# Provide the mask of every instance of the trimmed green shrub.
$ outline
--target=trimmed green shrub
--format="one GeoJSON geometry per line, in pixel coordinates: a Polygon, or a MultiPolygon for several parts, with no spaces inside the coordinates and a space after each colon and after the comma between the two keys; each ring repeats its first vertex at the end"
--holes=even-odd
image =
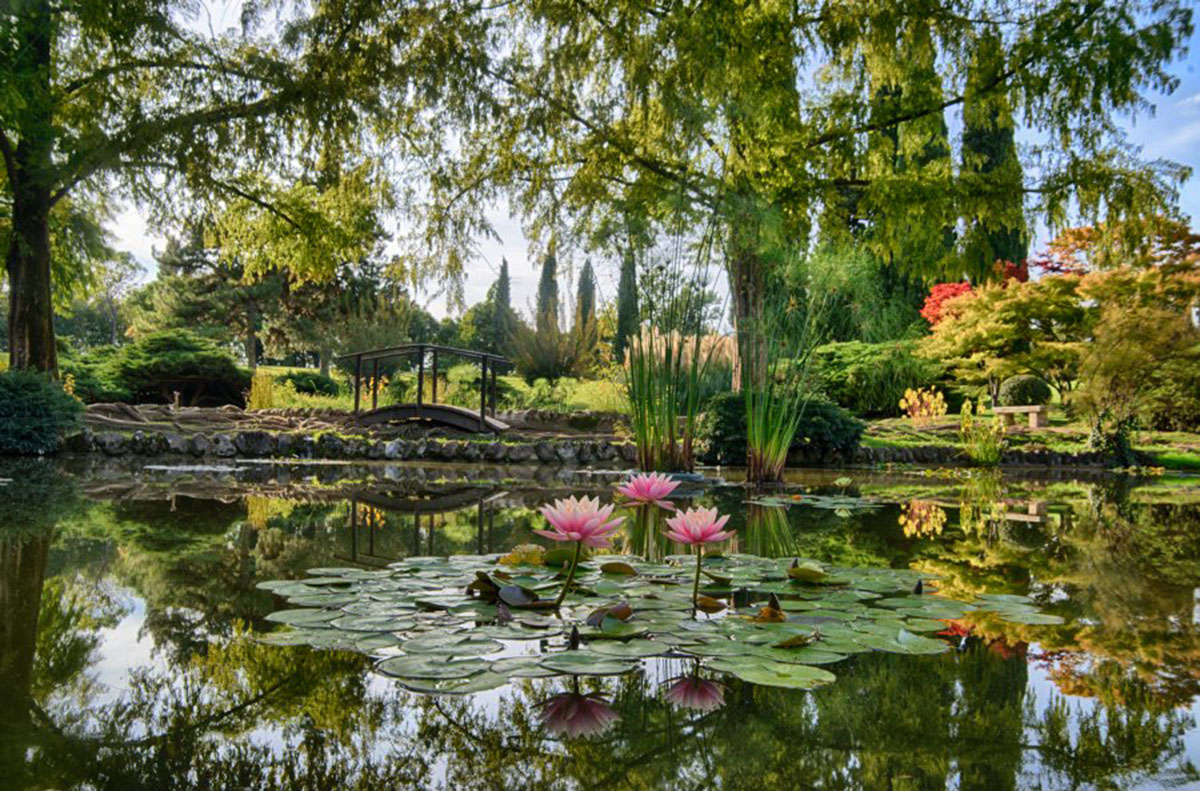
{"type": "Polygon", "coordinates": [[[251,377],[249,371],[239,368],[230,353],[206,338],[185,330],[171,330],[148,334],[122,349],[107,366],[114,374],[114,379],[130,393],[130,399],[137,403],[170,403],[179,391],[182,403],[195,406],[212,406],[228,404],[243,405],[251,377]]]}
{"type": "Polygon", "coordinates": [[[339,394],[339,388],[337,382],[330,377],[315,371],[292,371],[276,377],[276,381],[281,383],[285,382],[290,383],[297,393],[311,395],[321,395],[335,397],[339,394]]]}
{"type": "Polygon", "coordinates": [[[928,388],[937,385],[943,371],[935,362],[915,355],[916,341],[897,341],[871,344],[859,341],[824,344],[814,350],[813,369],[817,385],[832,401],[858,415],[871,416],[894,416],[900,414],[899,401],[908,389],[928,388]]]}
{"type": "Polygon", "coordinates": [[[1046,382],[1036,376],[1028,375],[1016,375],[1006,379],[1001,383],[998,394],[1000,405],[1005,406],[1031,406],[1048,404],[1052,396],[1051,388],[1046,382]]]}
{"type": "Polygon", "coordinates": [[[112,363],[120,354],[120,348],[112,346],[101,346],[87,350],[81,358],[73,351],[66,354],[60,354],[59,363],[60,376],[65,380],[69,377],[73,378],[75,395],[86,404],[130,401],[131,394],[116,377],[112,363]]]}
{"type": "MultiPolygon", "coordinates": [[[[746,408],[742,393],[726,392],[711,398],[697,421],[697,458],[705,464],[742,465],[746,463],[746,408]]],[[[812,459],[836,455],[849,456],[857,447],[866,425],[829,400],[818,398],[808,402],[798,427],[791,451],[812,459]]]]}
{"type": "Polygon", "coordinates": [[[58,449],[66,433],[80,424],[83,407],[80,401],[65,392],[60,384],[37,371],[8,370],[0,374],[0,455],[37,455],[54,452],[58,449]]]}

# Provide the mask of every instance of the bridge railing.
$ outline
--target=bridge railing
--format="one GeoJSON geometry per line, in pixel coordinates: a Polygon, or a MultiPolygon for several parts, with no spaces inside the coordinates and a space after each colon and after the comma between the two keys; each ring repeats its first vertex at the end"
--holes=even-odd
{"type": "Polygon", "coordinates": [[[418,360],[417,401],[418,413],[424,402],[426,360],[431,357],[432,369],[430,405],[438,403],[438,379],[439,357],[445,355],[477,361],[481,368],[479,416],[482,424],[489,413],[494,417],[496,410],[497,393],[496,378],[498,369],[511,367],[512,363],[505,358],[489,353],[440,345],[420,343],[412,343],[389,347],[361,351],[339,356],[338,359],[354,359],[354,414],[360,413],[364,364],[369,364],[371,369],[371,409],[378,408],[379,370],[381,361],[398,357],[409,357],[416,355],[418,360]]]}

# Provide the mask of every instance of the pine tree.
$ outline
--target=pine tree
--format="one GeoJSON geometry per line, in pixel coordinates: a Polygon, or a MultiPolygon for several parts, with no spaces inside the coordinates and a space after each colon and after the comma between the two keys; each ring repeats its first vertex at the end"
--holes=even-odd
{"type": "Polygon", "coordinates": [[[543,261],[537,294],[536,309],[536,328],[539,333],[558,333],[558,287],[556,271],[556,259],[553,253],[548,253],[543,261]]]}
{"type": "Polygon", "coordinates": [[[967,92],[963,112],[962,171],[964,178],[973,176],[978,182],[977,189],[991,196],[991,200],[968,213],[963,248],[963,261],[966,272],[974,279],[997,278],[996,260],[1019,263],[1027,257],[1029,240],[1023,214],[1023,173],[1015,143],[1014,124],[1011,107],[1004,93],[981,94],[981,87],[990,83],[1004,66],[1002,44],[994,34],[988,33],[980,36],[976,44],[967,79],[967,92]]]}
{"type": "Polygon", "coordinates": [[[614,358],[622,363],[631,338],[637,331],[639,320],[637,290],[636,267],[634,255],[631,249],[623,257],[620,274],[617,296],[617,317],[616,332],[613,343],[614,358]]]}

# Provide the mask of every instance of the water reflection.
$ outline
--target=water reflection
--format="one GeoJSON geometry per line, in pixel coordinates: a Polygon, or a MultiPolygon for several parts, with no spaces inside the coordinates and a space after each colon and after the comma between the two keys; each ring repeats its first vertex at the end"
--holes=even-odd
{"type": "MultiPolygon", "coordinates": [[[[1030,593],[1044,610],[1066,617],[1065,625],[1017,624],[974,618],[950,625],[960,650],[937,658],[864,653],[837,665],[838,683],[807,693],[758,688],[726,679],[697,677],[692,661],[656,660],[638,674],[618,678],[528,679],[490,695],[460,698],[415,697],[374,674],[361,656],[258,644],[247,636],[278,603],[254,585],[262,579],[295,578],[322,565],[372,565],[416,553],[502,552],[529,541],[541,493],[473,494],[460,508],[429,515],[367,497],[307,501],[260,497],[224,502],[185,497],[84,502],[73,479],[44,464],[0,470],[17,484],[0,488],[0,511],[10,518],[0,534],[0,685],[6,702],[0,724],[0,774],[12,788],[193,789],[294,788],[649,789],[709,785],[730,789],[1019,788],[1134,788],[1198,782],[1194,701],[1200,690],[1200,644],[1194,591],[1200,584],[1200,505],[1180,494],[1112,484],[1032,486],[1014,492],[1005,482],[940,486],[938,491],[895,491],[894,506],[845,516],[804,508],[741,507],[739,490],[707,494],[705,502],[733,511],[740,551],[813,557],[823,562],[920,568],[941,575],[940,586],[957,594],[1030,593]],[[940,530],[904,531],[902,504],[934,501],[947,517],[940,530]],[[1012,520],[1043,502],[1039,520],[1012,520]]],[[[642,547],[661,530],[648,526],[640,536],[642,547]]]]}

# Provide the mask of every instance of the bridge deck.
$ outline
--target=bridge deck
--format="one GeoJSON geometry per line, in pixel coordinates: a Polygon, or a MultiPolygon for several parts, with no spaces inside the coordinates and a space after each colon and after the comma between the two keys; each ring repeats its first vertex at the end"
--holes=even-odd
{"type": "Polygon", "coordinates": [[[414,403],[405,403],[386,406],[360,413],[357,419],[361,425],[366,426],[396,421],[425,421],[466,431],[488,431],[499,433],[510,429],[509,425],[497,419],[463,407],[448,404],[414,403]]]}

